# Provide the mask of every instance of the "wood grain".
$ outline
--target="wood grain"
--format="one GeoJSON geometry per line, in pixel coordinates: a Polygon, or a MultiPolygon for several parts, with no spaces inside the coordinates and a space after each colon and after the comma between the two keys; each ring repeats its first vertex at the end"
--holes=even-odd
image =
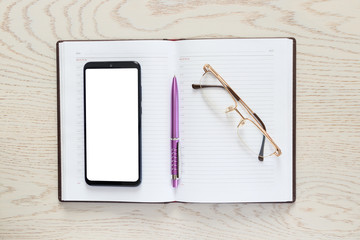
{"type": "Polygon", "coordinates": [[[204,239],[360,239],[360,156],[359,152],[360,132],[360,1],[315,0],[296,1],[278,0],[240,0],[183,0],[113,1],[39,0],[0,0],[0,229],[0,239],[204,239]],[[147,204],[59,203],[57,199],[57,140],[56,67],[55,43],[61,39],[143,39],[227,37],[266,37],[292,36],[297,40],[297,201],[293,204],[147,204]]]}

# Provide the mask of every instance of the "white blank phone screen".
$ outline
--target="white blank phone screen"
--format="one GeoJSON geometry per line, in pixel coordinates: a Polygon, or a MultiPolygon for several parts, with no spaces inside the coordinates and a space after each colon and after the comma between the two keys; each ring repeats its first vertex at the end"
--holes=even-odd
{"type": "Polygon", "coordinates": [[[107,69],[85,69],[85,76],[86,81],[85,88],[86,93],[85,97],[86,109],[86,150],[87,178],[92,181],[123,181],[130,182],[137,181],[139,177],[139,154],[138,103],[139,99],[138,92],[138,70],[135,68],[109,68],[107,69]]]}

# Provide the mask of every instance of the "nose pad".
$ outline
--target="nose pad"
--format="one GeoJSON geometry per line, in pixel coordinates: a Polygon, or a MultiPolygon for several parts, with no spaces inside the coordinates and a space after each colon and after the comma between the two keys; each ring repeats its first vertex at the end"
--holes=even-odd
{"type": "Polygon", "coordinates": [[[236,108],[234,106],[230,106],[226,108],[225,113],[228,113],[234,110],[236,108]]]}
{"type": "Polygon", "coordinates": [[[241,120],[237,127],[238,129],[241,125],[242,127],[245,123],[245,120],[241,120]]]}

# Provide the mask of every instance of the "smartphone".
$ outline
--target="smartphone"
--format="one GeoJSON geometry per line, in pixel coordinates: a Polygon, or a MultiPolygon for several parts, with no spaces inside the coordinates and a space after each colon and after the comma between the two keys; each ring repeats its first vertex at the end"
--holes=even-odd
{"type": "Polygon", "coordinates": [[[89,62],[84,65],[84,123],[85,151],[85,179],[88,185],[111,185],[138,186],[141,182],[141,71],[139,63],[127,61],[128,62],[89,62]]]}

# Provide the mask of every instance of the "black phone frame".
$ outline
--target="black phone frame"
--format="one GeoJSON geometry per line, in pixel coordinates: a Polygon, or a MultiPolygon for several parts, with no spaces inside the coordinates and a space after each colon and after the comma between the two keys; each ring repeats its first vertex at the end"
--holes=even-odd
{"type": "Polygon", "coordinates": [[[83,90],[84,114],[84,150],[85,176],[85,180],[88,185],[111,186],[137,186],[141,184],[142,178],[142,156],[141,151],[142,147],[141,130],[142,101],[141,73],[141,68],[139,63],[135,61],[110,61],[108,62],[88,62],[84,65],[83,70],[83,90]],[[87,154],[86,131],[86,69],[113,69],[116,68],[136,68],[138,71],[138,152],[138,180],[134,181],[105,181],[89,180],[87,176],[87,154]]]}

